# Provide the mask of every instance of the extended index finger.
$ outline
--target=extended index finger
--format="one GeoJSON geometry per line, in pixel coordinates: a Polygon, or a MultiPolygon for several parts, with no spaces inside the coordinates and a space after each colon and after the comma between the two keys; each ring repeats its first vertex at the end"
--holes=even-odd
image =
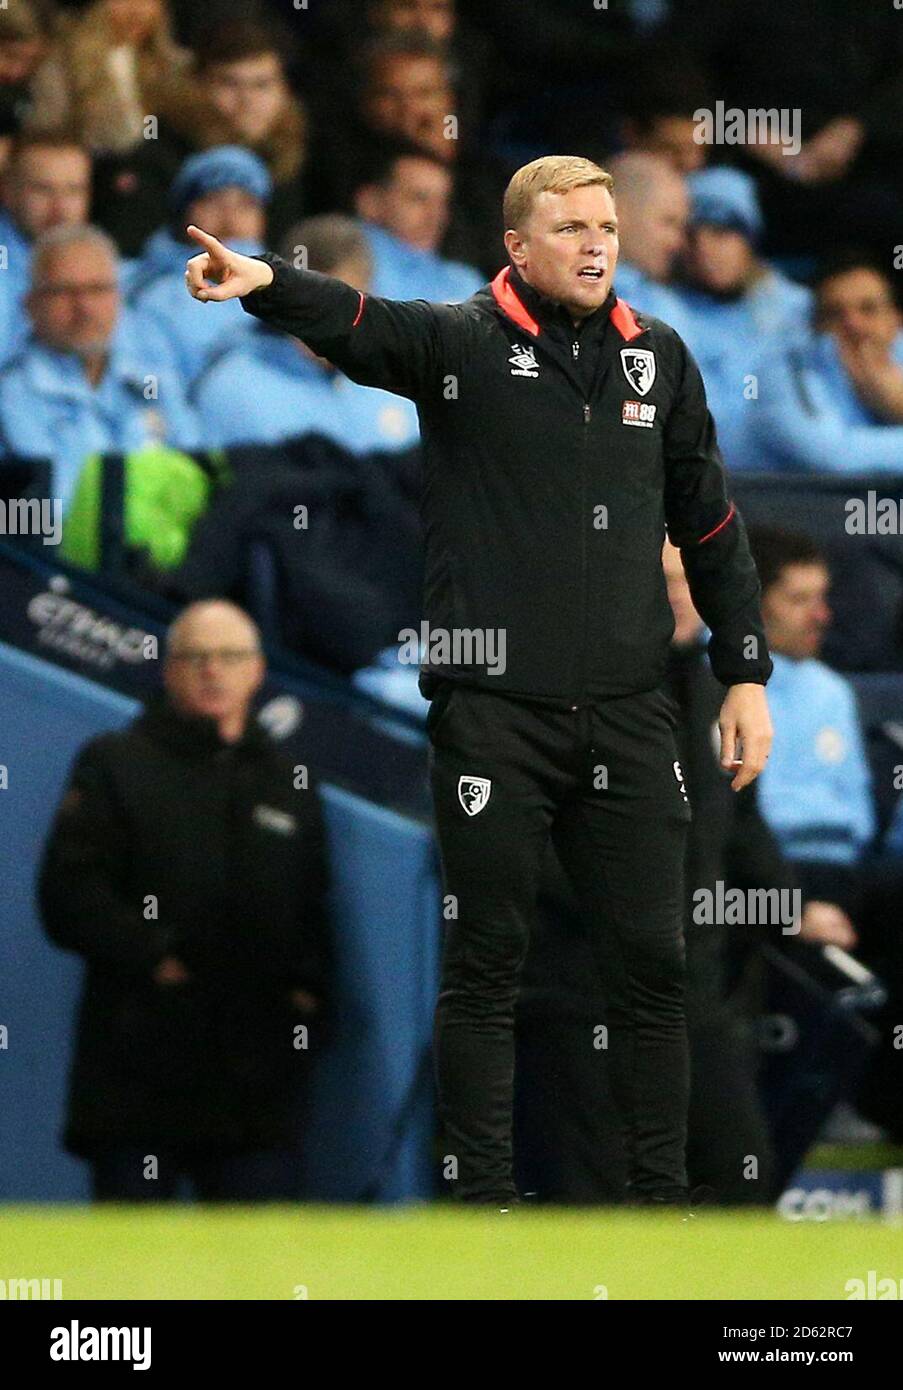
{"type": "Polygon", "coordinates": [[[189,224],[186,228],[188,234],[208,251],[218,251],[222,249],[222,243],[216,238],[193,224],[189,224]]]}

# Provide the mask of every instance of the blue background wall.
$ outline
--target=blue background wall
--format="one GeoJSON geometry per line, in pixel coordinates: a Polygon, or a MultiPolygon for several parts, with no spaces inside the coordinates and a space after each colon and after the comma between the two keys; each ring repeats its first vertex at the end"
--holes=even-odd
{"type": "MultiPolygon", "coordinates": [[[[305,1188],[313,1198],[398,1200],[430,1195],[433,1115],[428,1058],[439,957],[439,894],[432,837],[425,828],[336,787],[324,787],[339,956],[338,1003],[343,1025],[330,1049],[320,1058],[308,1135],[305,1188]]],[[[45,836],[77,748],[89,738],[130,722],[137,709],[135,702],[0,643],[0,761],[8,770],[8,789],[0,792],[0,1022],[9,1032],[0,1059],[0,1200],[84,1199],[88,1192],[86,1167],[59,1148],[74,1014],[81,976],[80,960],[53,947],[44,937],[34,911],[34,879],[45,836]]]]}

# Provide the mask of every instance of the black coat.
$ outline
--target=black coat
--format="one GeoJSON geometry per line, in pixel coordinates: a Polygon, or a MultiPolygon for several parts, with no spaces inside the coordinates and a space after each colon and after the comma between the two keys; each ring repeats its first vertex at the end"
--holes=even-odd
{"type": "Polygon", "coordinates": [[[680,548],[695,605],[712,633],[709,649],[715,675],[725,684],[767,681],[771,669],[759,609],[759,583],[740,518],[727,498],[723,467],[698,368],[680,337],[663,322],[634,312],[614,294],[575,330],[563,309],[535,291],[509,268],[463,304],[447,305],[365,296],[335,278],[295,268],[266,252],[274,281],[240,300],[248,313],[297,336],[359,383],[388,389],[416,401],[422,436],[426,566],[424,612],[431,633],[456,635],[458,651],[427,654],[426,671],[505,693],[561,705],[654,689],[664,678],[673,623],[660,560],[665,529],[680,548]],[[472,639],[489,631],[506,634],[505,671],[491,669],[472,639]]]}
{"type": "Polygon", "coordinates": [[[255,723],[235,745],[223,743],[212,721],[183,718],[161,701],[126,730],[96,738],[81,751],[53,827],[40,874],[40,901],[46,930],[56,943],[83,956],[87,966],[78,1024],[65,1141],[71,1151],[87,1154],[102,1143],[205,1144],[227,1147],[278,1145],[287,1139],[288,1111],[311,1050],[295,1047],[295,1026],[306,1021],[314,1035],[322,1025],[330,973],[323,827],[316,787],[295,790],[293,766],[255,723]],[[191,976],[186,984],[160,986],[151,977],[156,965],[167,955],[183,960],[191,976]],[[311,1017],[300,1014],[291,1004],[292,989],[304,988],[324,1002],[311,1017]]]}
{"type": "Polygon", "coordinates": [[[249,546],[263,542],[274,559],[278,575],[278,616],[282,643],[307,658],[346,674],[370,663],[379,651],[395,642],[401,629],[417,623],[423,566],[421,528],[408,474],[419,474],[419,449],[397,455],[375,450],[359,458],[325,436],[310,434],[277,444],[234,446],[225,452],[232,482],[217,491],[205,516],[198,522],[184,563],[167,576],[166,589],[179,602],[226,595],[241,603],[247,600],[249,546]],[[294,525],[297,504],[308,507],[309,530],[299,531],[294,525]]]}

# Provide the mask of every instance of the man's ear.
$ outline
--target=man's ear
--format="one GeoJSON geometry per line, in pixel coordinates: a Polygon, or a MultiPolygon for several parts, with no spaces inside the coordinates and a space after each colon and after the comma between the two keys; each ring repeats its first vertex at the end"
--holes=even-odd
{"type": "Polygon", "coordinates": [[[525,259],[525,243],[520,233],[513,229],[508,229],[504,235],[504,243],[510,259],[517,266],[522,265],[525,259]]]}

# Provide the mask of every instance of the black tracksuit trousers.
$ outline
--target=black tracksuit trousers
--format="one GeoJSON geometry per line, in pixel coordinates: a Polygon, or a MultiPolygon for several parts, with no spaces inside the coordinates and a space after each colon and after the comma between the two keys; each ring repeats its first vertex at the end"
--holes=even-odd
{"type": "Polygon", "coordinates": [[[684,1009],[683,864],[689,813],[674,737],[676,705],[661,691],[595,700],[578,708],[557,708],[444,680],[434,697],[429,716],[433,791],[444,874],[448,930],[436,1022],[436,1061],[440,1111],[446,1134],[444,1169],[462,1200],[502,1204],[516,1194],[511,1170],[515,999],[535,908],[542,859],[550,837],[581,904],[607,1009],[586,1045],[608,1047],[614,1096],[624,1120],[630,1196],[638,1200],[680,1200],[686,1189],[685,1156],[689,1069],[684,1009]]]}

